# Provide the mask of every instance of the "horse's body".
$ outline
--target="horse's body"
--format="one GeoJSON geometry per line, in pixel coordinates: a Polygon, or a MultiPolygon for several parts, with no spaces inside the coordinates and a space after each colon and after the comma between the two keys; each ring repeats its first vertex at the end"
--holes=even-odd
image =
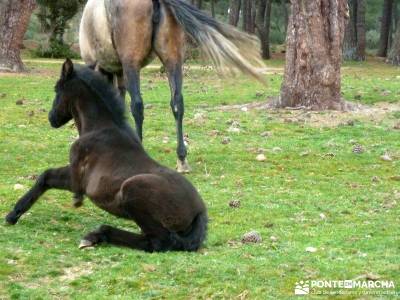
{"type": "Polygon", "coordinates": [[[259,79],[261,78],[257,71],[247,60],[259,63],[259,47],[256,39],[233,28],[222,24],[181,0],[89,0],[84,10],[80,28],[80,45],[82,57],[87,64],[96,68],[109,75],[111,80],[113,74],[122,95],[125,95],[125,85],[131,97],[131,108],[135,121],[138,134],[142,139],[143,107],[143,102],[140,92],[140,71],[156,54],[160,59],[166,68],[171,90],[171,107],[176,121],[178,146],[177,145],[178,165],[178,171],[185,172],[190,170],[186,160],[187,151],[183,139],[182,121],[184,112],[184,106],[182,94],[182,66],[184,58],[185,38],[185,32],[198,43],[214,64],[220,70],[225,71],[234,67],[259,79]]]}
{"type": "Polygon", "coordinates": [[[81,205],[82,196],[86,195],[100,208],[118,217],[135,221],[142,230],[142,234],[135,234],[105,225],[85,236],[81,243],[81,247],[92,246],[102,241],[147,251],[183,250],[193,251],[198,249],[205,238],[207,221],[206,208],[195,188],[182,175],[159,164],[150,158],[144,150],[137,135],[124,120],[122,100],[117,97],[103,78],[88,68],[73,71],[73,64],[68,61],[63,66],[63,75],[57,85],[57,95],[48,119],[53,127],[60,127],[73,117],[80,135],[79,139],[72,145],[70,153],[70,166],[48,170],[40,176],[35,186],[17,202],[13,210],[6,218],[8,223],[15,224],[21,215],[28,210],[47,189],[54,188],[70,190],[76,195],[76,206],[81,205]]]}

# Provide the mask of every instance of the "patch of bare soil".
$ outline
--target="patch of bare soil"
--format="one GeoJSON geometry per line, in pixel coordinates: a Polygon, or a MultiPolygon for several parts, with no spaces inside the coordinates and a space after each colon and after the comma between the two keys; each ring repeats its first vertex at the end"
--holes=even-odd
{"type": "Polygon", "coordinates": [[[220,106],[216,108],[219,111],[240,111],[245,112],[253,110],[265,110],[277,118],[287,123],[302,123],[316,127],[335,127],[341,125],[348,125],[352,126],[356,121],[369,122],[377,124],[387,120],[394,127],[398,126],[400,122],[398,119],[388,117],[395,112],[400,112],[400,103],[391,103],[383,102],[373,105],[351,104],[351,110],[345,111],[335,111],[331,110],[319,112],[317,111],[313,111],[303,108],[294,108],[276,109],[271,107],[271,102],[267,101],[263,101],[261,102],[253,102],[245,104],[229,105],[220,106]]]}
{"type": "Polygon", "coordinates": [[[94,272],[91,264],[89,263],[84,263],[79,265],[64,269],[64,275],[63,275],[58,279],[63,282],[70,282],[82,276],[88,275],[94,272]]]}

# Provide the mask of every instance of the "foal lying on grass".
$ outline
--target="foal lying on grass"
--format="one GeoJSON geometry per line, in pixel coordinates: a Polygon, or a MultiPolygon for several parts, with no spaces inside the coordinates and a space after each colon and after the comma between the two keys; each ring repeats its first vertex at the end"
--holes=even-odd
{"type": "Polygon", "coordinates": [[[80,205],[84,195],[88,196],[98,207],[116,216],[135,221],[142,230],[141,235],[104,225],[84,236],[80,244],[81,248],[93,246],[103,242],[151,252],[174,250],[197,251],[206,237],[207,223],[207,214],[205,205],[193,185],[180,174],[157,163],[145,152],[137,135],[124,119],[124,104],[112,87],[102,76],[86,67],[75,70],[71,61],[67,59],[62,68],[61,77],[56,85],[56,95],[49,117],[50,124],[57,129],[73,118],[79,132],[79,138],[72,146],[70,152],[70,165],[60,168],[48,170],[41,174],[36,183],[16,204],[13,210],[7,215],[6,220],[9,224],[15,224],[18,220],[36,201],[44,192],[51,188],[69,190],[75,194],[75,207],[80,205]]]}

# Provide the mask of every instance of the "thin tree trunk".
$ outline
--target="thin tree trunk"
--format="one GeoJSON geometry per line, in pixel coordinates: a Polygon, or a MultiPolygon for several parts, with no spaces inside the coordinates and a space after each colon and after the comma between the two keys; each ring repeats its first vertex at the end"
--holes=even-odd
{"type": "Polygon", "coordinates": [[[250,33],[252,33],[252,0],[243,0],[242,14],[243,16],[243,31],[250,33]]]}
{"type": "Polygon", "coordinates": [[[357,52],[356,50],[357,57],[356,57],[358,61],[364,61],[366,58],[366,38],[365,17],[365,1],[363,0],[357,0],[356,28],[357,36],[357,52]]]}
{"type": "Polygon", "coordinates": [[[355,27],[355,17],[357,12],[355,8],[357,7],[353,4],[358,0],[350,0],[348,1],[349,9],[349,15],[350,19],[347,23],[345,30],[345,34],[343,48],[343,58],[346,60],[356,60],[357,56],[357,39],[355,27]]]}
{"type": "Polygon", "coordinates": [[[195,4],[198,9],[202,9],[202,0],[196,0],[195,3],[195,4]]]}
{"type": "Polygon", "coordinates": [[[399,22],[396,27],[397,27],[397,29],[394,36],[393,43],[388,56],[388,61],[392,64],[398,66],[400,66],[400,24],[400,20],[399,22]]]}
{"type": "Polygon", "coordinates": [[[215,17],[215,0],[210,0],[211,10],[211,14],[214,19],[215,17]]]}
{"type": "Polygon", "coordinates": [[[392,16],[393,0],[384,0],[383,6],[383,10],[381,20],[380,39],[379,43],[379,47],[377,55],[381,57],[385,57],[387,56],[388,48],[390,33],[390,29],[392,20],[392,16]]]}
{"type": "Polygon", "coordinates": [[[289,17],[289,11],[288,4],[287,6],[286,0],[281,0],[282,9],[283,13],[284,21],[284,29],[285,35],[287,32],[288,23],[289,17]]]}
{"type": "Polygon", "coordinates": [[[233,26],[237,26],[238,22],[239,22],[241,5],[241,0],[232,0],[230,1],[229,14],[229,24],[233,26]]]}
{"type": "Polygon", "coordinates": [[[25,33],[26,32],[31,14],[36,4],[34,0],[2,0],[0,7],[0,71],[21,72],[25,70],[24,66],[20,57],[20,48],[22,44],[25,33]]]}
{"type": "Polygon", "coordinates": [[[348,17],[347,0],[292,0],[292,9],[289,21],[287,39],[286,65],[284,79],[281,89],[281,95],[277,105],[281,107],[295,107],[304,106],[315,110],[330,109],[344,109],[344,104],[341,98],[341,85],[340,70],[342,58],[342,50],[346,21],[348,17]]]}
{"type": "Polygon", "coordinates": [[[257,30],[258,34],[261,44],[261,53],[263,59],[271,59],[270,50],[269,38],[270,28],[270,22],[271,10],[272,0],[258,0],[257,10],[256,25],[257,30]]]}

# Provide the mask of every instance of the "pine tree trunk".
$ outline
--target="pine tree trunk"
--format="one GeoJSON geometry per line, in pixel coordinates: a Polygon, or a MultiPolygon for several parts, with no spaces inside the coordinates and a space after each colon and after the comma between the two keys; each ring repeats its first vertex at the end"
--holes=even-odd
{"type": "Polygon", "coordinates": [[[20,48],[22,44],[25,33],[27,29],[30,17],[32,12],[35,7],[35,0],[2,0],[0,7],[0,71],[21,72],[25,70],[24,66],[20,57],[20,48]]]}
{"type": "Polygon", "coordinates": [[[340,70],[342,58],[342,50],[345,28],[348,17],[347,0],[292,0],[292,9],[288,26],[286,61],[284,80],[281,89],[281,96],[277,105],[281,107],[305,107],[316,110],[331,109],[344,109],[344,104],[341,98],[341,85],[340,70]]]}
{"type": "Polygon", "coordinates": [[[357,0],[348,0],[349,10],[349,20],[347,23],[345,30],[345,34],[343,48],[343,56],[344,60],[356,60],[357,58],[357,39],[355,27],[355,20],[357,11],[356,10],[356,5],[353,4],[355,4],[357,0]]]}
{"type": "Polygon", "coordinates": [[[215,17],[215,0],[210,0],[211,10],[211,14],[214,19],[215,17]]]}
{"type": "Polygon", "coordinates": [[[384,0],[383,6],[383,10],[381,20],[380,38],[378,51],[377,56],[381,57],[385,57],[387,56],[390,32],[391,23],[392,21],[392,16],[393,0],[384,0]]]}
{"type": "Polygon", "coordinates": [[[252,15],[252,0],[243,0],[242,12],[243,16],[243,31],[250,33],[252,33],[253,29],[252,22],[253,22],[252,15]]]}
{"type": "Polygon", "coordinates": [[[397,28],[394,36],[393,43],[388,56],[388,61],[392,64],[398,66],[400,66],[400,24],[397,24],[397,28]]]}
{"type": "Polygon", "coordinates": [[[357,44],[356,59],[359,61],[365,61],[366,57],[366,37],[365,16],[365,0],[357,0],[356,30],[357,34],[357,44]]]}
{"type": "Polygon", "coordinates": [[[232,0],[230,1],[229,16],[229,24],[236,27],[239,21],[240,16],[241,0],[232,0]]]}
{"type": "Polygon", "coordinates": [[[257,11],[256,22],[256,26],[258,34],[261,44],[261,53],[263,59],[271,59],[270,50],[269,38],[270,28],[270,22],[271,10],[272,0],[258,0],[257,11]]]}

